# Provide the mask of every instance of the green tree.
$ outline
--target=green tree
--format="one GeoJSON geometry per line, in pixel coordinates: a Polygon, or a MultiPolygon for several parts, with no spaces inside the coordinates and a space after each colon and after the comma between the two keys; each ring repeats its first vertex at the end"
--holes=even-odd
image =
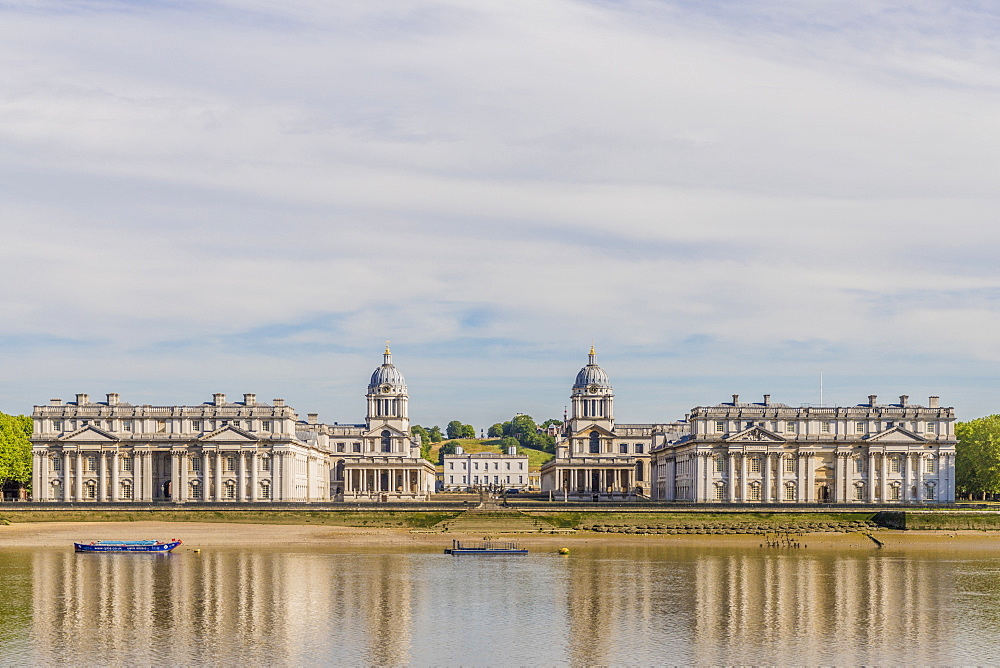
{"type": "Polygon", "coordinates": [[[495,438],[500,437],[504,435],[503,427],[505,423],[496,423],[488,428],[487,432],[487,436],[491,438],[495,438]]]}
{"type": "Polygon", "coordinates": [[[429,431],[425,428],[419,425],[413,425],[410,430],[419,437],[421,442],[422,446],[431,442],[431,437],[429,431]]]}
{"type": "Polygon", "coordinates": [[[514,437],[506,436],[500,439],[499,446],[505,451],[511,447],[515,446],[519,446],[519,442],[514,437]]]}
{"type": "Polygon", "coordinates": [[[956,450],[956,492],[985,498],[987,494],[1000,494],[1000,415],[992,415],[956,424],[957,445],[956,450]]]}
{"type": "Polygon", "coordinates": [[[463,424],[462,427],[462,438],[472,439],[476,438],[476,434],[475,429],[471,424],[463,424]]]}
{"type": "Polygon", "coordinates": [[[443,456],[447,454],[456,454],[456,449],[460,444],[455,441],[447,441],[440,446],[438,454],[439,456],[438,463],[443,464],[443,456]]]}
{"type": "Polygon", "coordinates": [[[6,484],[13,483],[22,487],[30,487],[32,472],[32,460],[30,438],[32,431],[32,421],[30,417],[24,416],[14,416],[0,413],[0,487],[6,484]]]}
{"type": "Polygon", "coordinates": [[[456,439],[462,437],[463,425],[459,420],[451,420],[446,427],[446,434],[448,439],[456,439]]]}
{"type": "Polygon", "coordinates": [[[444,440],[444,436],[441,431],[440,427],[434,424],[428,431],[432,443],[438,443],[444,440]]]}

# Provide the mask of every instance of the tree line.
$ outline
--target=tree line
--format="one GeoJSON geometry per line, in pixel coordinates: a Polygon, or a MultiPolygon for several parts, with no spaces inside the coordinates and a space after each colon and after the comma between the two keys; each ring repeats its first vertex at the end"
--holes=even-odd
{"type": "Polygon", "coordinates": [[[0,413],[0,489],[11,486],[23,488],[30,488],[32,476],[32,449],[29,439],[32,432],[32,419],[27,416],[16,416],[0,413]]]}

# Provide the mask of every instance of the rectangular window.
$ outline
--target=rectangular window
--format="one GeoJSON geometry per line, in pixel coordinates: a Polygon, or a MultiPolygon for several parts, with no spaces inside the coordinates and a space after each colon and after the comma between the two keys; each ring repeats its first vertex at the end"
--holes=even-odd
{"type": "Polygon", "coordinates": [[[926,425],[926,430],[925,428],[926,433],[935,434],[937,433],[937,424],[933,422],[927,422],[926,425]]]}
{"type": "Polygon", "coordinates": [[[57,456],[52,459],[53,469],[54,471],[58,472],[62,470],[62,458],[59,456],[57,456]]]}
{"type": "Polygon", "coordinates": [[[931,474],[935,473],[935,462],[934,458],[927,458],[925,461],[925,473],[931,474]]]}
{"type": "Polygon", "coordinates": [[[793,502],[796,500],[795,495],[795,487],[791,485],[786,485],[784,489],[784,500],[787,502],[793,502]]]}
{"type": "Polygon", "coordinates": [[[623,443],[619,445],[619,448],[620,454],[627,454],[628,452],[628,445],[623,443]]]}
{"type": "Polygon", "coordinates": [[[235,456],[227,456],[225,459],[226,472],[236,472],[237,459],[235,456]]]}
{"type": "Polygon", "coordinates": [[[715,470],[717,472],[725,472],[725,460],[722,456],[718,456],[714,458],[715,470]]]}
{"type": "Polygon", "coordinates": [[[89,472],[93,472],[97,470],[97,456],[88,456],[86,459],[86,470],[89,472]]]}
{"type": "Polygon", "coordinates": [[[889,461],[889,471],[893,473],[900,473],[900,457],[891,457],[889,461]]]}
{"type": "Polygon", "coordinates": [[[791,458],[787,458],[783,460],[784,462],[784,471],[786,472],[793,473],[795,470],[795,459],[791,458]]]}
{"type": "Polygon", "coordinates": [[[352,444],[352,451],[355,453],[360,453],[361,451],[361,444],[360,442],[356,442],[352,444]]]}
{"type": "Polygon", "coordinates": [[[156,433],[166,433],[166,420],[156,420],[156,433]]]}
{"type": "Polygon", "coordinates": [[[270,485],[264,483],[261,487],[261,495],[260,493],[261,498],[267,500],[271,499],[271,490],[270,485]]]}
{"type": "Polygon", "coordinates": [[[196,483],[191,485],[191,495],[193,499],[202,499],[201,489],[201,485],[196,483]]]}
{"type": "Polygon", "coordinates": [[[493,482],[494,484],[498,484],[499,482],[499,476],[493,476],[493,482]]]}
{"type": "Polygon", "coordinates": [[[133,498],[133,487],[129,484],[124,484],[121,489],[122,497],[123,499],[130,500],[133,498]]]}
{"type": "Polygon", "coordinates": [[[524,462],[523,461],[518,463],[520,465],[518,466],[519,470],[523,470],[524,466],[524,462]]]}
{"type": "Polygon", "coordinates": [[[125,420],[122,424],[123,431],[129,432],[133,432],[133,426],[134,424],[132,420],[125,420]]]}
{"type": "Polygon", "coordinates": [[[53,421],[53,430],[56,431],[62,431],[63,427],[63,424],[61,420],[55,420],[57,421],[53,421]]]}
{"type": "Polygon", "coordinates": [[[749,489],[749,501],[761,501],[761,486],[758,484],[752,484],[749,489]]]}
{"type": "Polygon", "coordinates": [[[900,486],[896,485],[890,486],[890,500],[895,501],[900,500],[900,486]]]}
{"type": "Polygon", "coordinates": [[[199,420],[195,420],[193,421],[192,422],[192,431],[201,431],[202,425],[201,421],[199,420]]]}
{"type": "Polygon", "coordinates": [[[450,476],[449,477],[449,483],[452,484],[454,483],[454,476],[452,475],[450,476]]]}
{"type": "Polygon", "coordinates": [[[200,472],[202,463],[200,456],[193,456],[190,458],[191,464],[191,470],[195,472],[200,472]]]}
{"type": "Polygon", "coordinates": [[[724,500],[725,486],[722,484],[716,484],[715,487],[715,500],[720,501],[724,500]]]}
{"type": "Polygon", "coordinates": [[[241,421],[237,420],[233,420],[232,422],[231,420],[231,425],[236,428],[242,428],[242,424],[241,421]]]}
{"type": "Polygon", "coordinates": [[[856,485],[854,491],[854,500],[859,501],[864,501],[864,487],[861,485],[856,485]]]}
{"type": "Polygon", "coordinates": [[[637,454],[643,454],[644,450],[644,444],[640,443],[636,443],[634,446],[634,452],[637,454]]]}
{"type": "Polygon", "coordinates": [[[121,459],[121,470],[124,472],[132,472],[132,458],[129,456],[123,456],[121,459]]]}
{"type": "Polygon", "coordinates": [[[751,472],[759,473],[761,470],[761,462],[760,458],[756,457],[751,457],[749,460],[749,467],[751,472]]]}
{"type": "Polygon", "coordinates": [[[856,433],[861,434],[865,433],[866,429],[866,423],[861,421],[855,423],[855,429],[856,433]]]}
{"type": "Polygon", "coordinates": [[[716,421],[715,424],[715,432],[718,433],[723,433],[725,430],[725,425],[724,421],[716,421]]]}
{"type": "Polygon", "coordinates": [[[855,471],[857,473],[864,473],[864,459],[859,457],[854,459],[855,471]]]}
{"type": "Polygon", "coordinates": [[[794,433],[795,431],[795,423],[793,422],[786,422],[785,425],[785,432],[788,433],[794,433]]]}
{"type": "Polygon", "coordinates": [[[510,462],[506,462],[506,470],[508,470],[508,472],[511,468],[511,464],[510,462]]]}
{"type": "Polygon", "coordinates": [[[267,432],[271,432],[272,428],[272,426],[271,421],[263,421],[262,424],[262,431],[267,432]]]}
{"type": "Polygon", "coordinates": [[[821,424],[821,432],[824,433],[830,433],[831,429],[831,423],[828,421],[823,421],[821,424]]]}
{"type": "Polygon", "coordinates": [[[345,451],[345,443],[343,442],[338,442],[336,445],[336,451],[339,453],[344,453],[345,451]]]}
{"type": "Polygon", "coordinates": [[[261,459],[261,467],[263,471],[267,472],[271,472],[271,458],[266,456],[261,459]]]}

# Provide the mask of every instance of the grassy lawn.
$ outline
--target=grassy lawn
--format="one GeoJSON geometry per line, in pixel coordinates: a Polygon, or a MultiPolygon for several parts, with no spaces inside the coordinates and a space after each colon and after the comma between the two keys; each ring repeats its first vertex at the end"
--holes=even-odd
{"type": "Polygon", "coordinates": [[[21,511],[0,517],[0,521],[6,520],[12,523],[31,522],[85,522],[152,521],[204,522],[268,524],[307,524],[356,527],[420,528],[432,526],[443,520],[456,517],[459,512],[330,511],[270,511],[264,510],[242,511],[81,511],[21,511]]]}

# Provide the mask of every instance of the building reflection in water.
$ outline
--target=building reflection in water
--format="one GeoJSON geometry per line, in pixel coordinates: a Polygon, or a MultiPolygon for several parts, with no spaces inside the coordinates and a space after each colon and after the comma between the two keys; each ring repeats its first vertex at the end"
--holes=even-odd
{"type": "Polygon", "coordinates": [[[257,552],[207,552],[201,555],[76,554],[62,551],[40,551],[33,554],[32,662],[44,664],[83,661],[90,663],[312,663],[326,661],[382,665],[407,663],[410,640],[410,588],[400,563],[406,555],[373,555],[359,556],[257,552]]]}

